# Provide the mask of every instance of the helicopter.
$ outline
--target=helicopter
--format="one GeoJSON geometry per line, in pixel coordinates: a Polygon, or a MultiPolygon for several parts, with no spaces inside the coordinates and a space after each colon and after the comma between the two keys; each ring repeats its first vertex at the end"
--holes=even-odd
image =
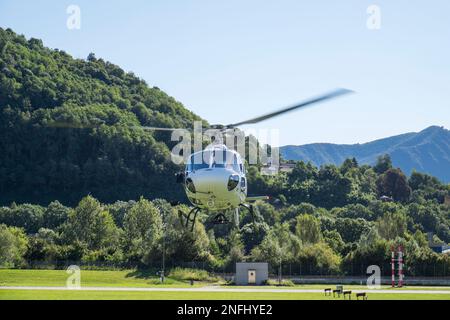
{"type": "MultiPolygon", "coordinates": [[[[193,231],[198,213],[202,211],[212,217],[212,224],[232,224],[224,213],[234,210],[234,226],[239,229],[239,218],[241,209],[248,210],[255,222],[255,215],[253,203],[258,200],[269,200],[268,196],[247,196],[248,184],[245,162],[240,153],[233,149],[228,147],[219,140],[214,142],[201,150],[188,155],[184,170],[175,174],[176,182],[183,185],[184,190],[188,199],[193,206],[187,215],[179,210],[179,217],[184,227],[193,231]]],[[[347,89],[340,88],[285,108],[250,119],[229,125],[211,125],[208,129],[227,135],[235,133],[239,126],[254,124],[303,108],[353,92],[347,89]]],[[[139,126],[142,130],[157,131],[167,131],[186,130],[188,129],[139,126]]],[[[72,128],[81,128],[68,123],[55,122],[48,125],[53,127],[72,128]]],[[[95,123],[89,126],[85,126],[82,128],[93,128],[105,123],[99,119],[93,119],[95,123]]]]}
{"type": "MultiPolygon", "coordinates": [[[[240,209],[249,210],[254,222],[255,218],[253,202],[259,200],[268,200],[269,196],[247,196],[247,183],[245,162],[238,152],[221,143],[215,144],[214,143],[202,150],[189,155],[184,171],[176,174],[177,183],[183,184],[186,195],[193,207],[187,215],[179,212],[180,218],[187,229],[189,227],[193,230],[197,215],[200,211],[205,211],[208,215],[215,214],[212,221],[213,224],[222,224],[231,223],[222,212],[234,211],[234,227],[239,228],[240,209]]],[[[251,119],[228,125],[214,125],[210,127],[224,133],[236,130],[238,126],[258,123],[291,111],[302,108],[352,92],[347,89],[337,89],[328,93],[282,109],[251,119]]]]}
{"type": "Polygon", "coordinates": [[[180,217],[184,222],[185,227],[188,227],[190,223],[192,232],[198,212],[203,211],[208,213],[218,212],[213,219],[213,224],[224,224],[229,222],[223,212],[234,209],[235,226],[239,227],[239,208],[245,208],[254,216],[253,206],[248,202],[260,199],[265,200],[269,198],[265,196],[247,197],[247,190],[246,168],[243,160],[238,152],[229,148],[225,145],[221,144],[214,145],[214,144],[201,151],[192,154],[186,164],[185,171],[177,174],[177,182],[184,184],[184,189],[189,200],[194,206],[187,216],[179,212],[180,217]]]}

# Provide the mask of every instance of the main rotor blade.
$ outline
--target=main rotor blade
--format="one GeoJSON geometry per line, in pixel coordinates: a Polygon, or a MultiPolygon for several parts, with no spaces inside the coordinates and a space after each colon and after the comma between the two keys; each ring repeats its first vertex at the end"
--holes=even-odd
{"type": "Polygon", "coordinates": [[[100,126],[96,124],[91,124],[83,125],[74,123],[58,121],[52,121],[44,125],[47,127],[56,128],[75,129],[92,129],[100,126]]]}
{"type": "MultiPolygon", "coordinates": [[[[81,129],[89,129],[98,128],[105,123],[91,124],[78,124],[67,122],[55,121],[50,122],[46,125],[49,127],[60,128],[81,129]]],[[[131,129],[142,129],[148,131],[167,131],[184,130],[188,130],[190,129],[172,128],[157,127],[143,126],[127,126],[131,129]]]]}
{"type": "Polygon", "coordinates": [[[270,113],[251,119],[243,121],[238,123],[232,124],[225,126],[227,128],[233,128],[241,125],[250,124],[254,124],[286,113],[318,103],[343,95],[354,92],[353,91],[346,89],[341,88],[320,96],[311,99],[289,107],[281,109],[277,111],[270,113]]]}
{"type": "Polygon", "coordinates": [[[133,128],[137,129],[140,128],[144,130],[153,131],[168,131],[185,130],[190,131],[190,129],[184,128],[168,128],[158,127],[140,126],[134,126],[130,127],[133,128]]]}

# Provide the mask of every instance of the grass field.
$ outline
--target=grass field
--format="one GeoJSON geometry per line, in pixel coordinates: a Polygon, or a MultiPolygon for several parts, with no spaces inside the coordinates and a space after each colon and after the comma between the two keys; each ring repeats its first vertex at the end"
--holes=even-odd
{"type": "MultiPolygon", "coordinates": [[[[255,293],[223,292],[125,292],[103,291],[76,291],[54,290],[50,291],[46,290],[0,290],[0,300],[73,300],[106,300],[110,299],[117,300],[213,300],[338,300],[345,301],[341,298],[326,297],[321,293],[284,293],[262,292],[255,293]]],[[[369,293],[369,300],[450,300],[450,295],[436,294],[395,294],[369,293]]]]}
{"type": "MultiPolygon", "coordinates": [[[[176,288],[192,288],[188,282],[168,278],[164,285],[159,284],[159,279],[153,275],[133,270],[115,271],[94,271],[86,270],[81,273],[81,287],[88,287],[120,288],[124,291],[101,291],[94,288],[88,291],[78,290],[44,290],[43,288],[30,290],[13,288],[14,289],[0,289],[0,300],[44,299],[57,300],[71,299],[94,300],[112,299],[179,300],[275,300],[279,299],[288,300],[344,300],[326,296],[322,293],[314,292],[268,292],[272,290],[281,288],[276,286],[253,287],[219,286],[222,291],[216,292],[212,291],[137,291],[127,290],[127,288],[158,288],[164,290],[170,290],[176,288]],[[241,292],[231,291],[235,289],[258,289],[258,292],[241,292]]],[[[0,287],[65,287],[68,274],[63,270],[0,270],[0,287]]],[[[364,290],[368,292],[369,300],[450,300],[450,287],[408,287],[401,289],[391,289],[386,286],[381,289],[388,290],[393,290],[393,292],[370,292],[365,286],[351,285],[346,285],[344,289],[353,290],[364,290]],[[401,293],[402,290],[422,290],[431,291],[428,293],[401,293]],[[449,291],[449,294],[431,293],[434,290],[449,291]]],[[[334,286],[330,285],[299,285],[294,287],[284,287],[280,289],[295,289],[316,290],[334,286]]],[[[218,289],[218,283],[196,282],[193,288],[198,289],[213,286],[218,289]]]]}
{"type": "MultiPolygon", "coordinates": [[[[165,284],[161,284],[159,278],[155,275],[144,272],[133,270],[109,271],[101,271],[83,270],[81,273],[81,285],[88,287],[94,286],[99,287],[147,287],[151,286],[166,287],[191,287],[187,281],[180,281],[166,277],[165,284]]],[[[20,270],[0,269],[0,286],[66,286],[66,281],[69,276],[65,270],[20,270]]],[[[206,283],[199,282],[195,282],[194,286],[202,286],[206,283]]]]}

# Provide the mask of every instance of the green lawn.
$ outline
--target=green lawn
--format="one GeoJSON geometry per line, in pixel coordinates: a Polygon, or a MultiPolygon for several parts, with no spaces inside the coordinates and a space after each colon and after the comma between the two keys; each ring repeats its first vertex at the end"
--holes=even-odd
{"type": "MultiPolygon", "coordinates": [[[[74,291],[36,290],[0,290],[0,300],[24,300],[28,299],[37,300],[69,300],[73,299],[84,300],[106,300],[110,299],[119,300],[123,299],[142,300],[275,300],[279,299],[284,300],[343,300],[343,298],[338,298],[326,297],[320,293],[275,293],[263,292],[259,293],[223,292],[130,292],[96,291],[74,291]]],[[[368,293],[368,300],[446,300],[450,299],[450,295],[436,294],[384,294],[368,293]]]]}
{"type": "MultiPolygon", "coordinates": [[[[111,271],[103,271],[81,270],[81,286],[91,287],[95,286],[102,287],[147,287],[151,286],[166,287],[190,287],[190,284],[185,281],[178,281],[167,277],[164,285],[160,284],[159,278],[155,275],[133,270],[111,271]]],[[[20,270],[0,269],[0,286],[66,286],[66,281],[69,276],[65,270],[20,270]]],[[[204,286],[205,283],[196,282],[194,286],[204,286]]]]}
{"type": "MultiPolygon", "coordinates": [[[[302,285],[288,286],[263,286],[265,287],[257,286],[231,286],[225,285],[221,288],[227,288],[231,289],[238,288],[244,288],[249,289],[247,288],[269,289],[319,289],[321,290],[325,288],[335,288],[336,284],[300,284],[302,285]]],[[[388,285],[384,285],[379,289],[386,290],[396,290],[394,291],[401,290],[431,290],[450,291],[450,286],[432,286],[434,287],[426,286],[405,286],[401,288],[393,288],[388,285]]],[[[344,288],[350,290],[361,290],[370,291],[367,286],[357,285],[344,285],[344,288]]]]}
{"type": "MultiPolygon", "coordinates": [[[[105,299],[156,299],[183,300],[200,299],[211,300],[215,299],[224,300],[236,299],[241,300],[249,300],[258,299],[267,300],[284,299],[307,300],[334,300],[339,298],[325,297],[323,293],[297,293],[275,292],[263,292],[268,289],[280,288],[275,286],[244,287],[230,286],[220,286],[225,289],[242,288],[258,288],[261,292],[146,292],[124,291],[99,291],[55,290],[27,290],[5,289],[0,290],[0,300],[9,299],[86,299],[90,300],[105,299]]],[[[163,286],[155,275],[134,270],[112,271],[102,271],[82,270],[81,275],[81,287],[119,287],[142,288],[156,287],[181,288],[191,287],[189,283],[168,278],[163,286]]],[[[0,286],[20,286],[65,287],[68,276],[65,270],[18,270],[0,269],[0,286]]],[[[396,293],[378,293],[370,292],[365,286],[355,285],[344,285],[347,290],[365,290],[368,294],[370,300],[383,299],[401,300],[428,299],[436,300],[441,299],[450,301],[450,294],[418,294],[396,293]]],[[[298,285],[294,287],[280,287],[284,289],[322,289],[326,287],[334,288],[334,285],[298,285]]],[[[450,290],[449,287],[408,287],[403,289],[412,290],[450,290]]],[[[210,285],[219,285],[216,283],[196,282],[194,286],[199,287],[210,285]]],[[[389,289],[390,287],[384,285],[381,289],[389,289]]]]}
{"type": "MultiPolygon", "coordinates": [[[[143,287],[192,287],[185,281],[178,281],[167,277],[164,285],[160,284],[159,279],[155,275],[133,270],[107,271],[81,270],[81,285],[87,287],[134,287],[138,288],[143,287]]],[[[0,269],[0,286],[65,286],[68,275],[65,270],[32,270],[0,269]]],[[[334,285],[318,284],[310,284],[306,285],[297,285],[294,287],[280,287],[288,289],[290,288],[307,289],[322,289],[326,287],[334,287],[334,285]]],[[[450,290],[450,287],[428,287],[416,286],[414,287],[408,286],[398,290],[450,290]]],[[[268,289],[281,288],[276,286],[260,286],[256,287],[246,286],[222,286],[222,288],[257,288],[262,290],[268,289]]],[[[356,290],[360,289],[363,290],[367,289],[366,286],[356,285],[345,285],[345,289],[356,290]]],[[[214,284],[203,282],[195,282],[194,287],[199,287],[214,284]]],[[[390,289],[390,286],[382,286],[382,289],[390,289]]]]}

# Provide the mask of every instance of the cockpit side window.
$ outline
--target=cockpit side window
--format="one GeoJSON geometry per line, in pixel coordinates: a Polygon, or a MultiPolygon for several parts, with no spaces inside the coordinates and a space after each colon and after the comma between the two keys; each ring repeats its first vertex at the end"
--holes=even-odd
{"type": "Polygon", "coordinates": [[[233,170],[239,172],[243,171],[241,170],[240,169],[238,158],[235,153],[233,156],[233,170]]]}

